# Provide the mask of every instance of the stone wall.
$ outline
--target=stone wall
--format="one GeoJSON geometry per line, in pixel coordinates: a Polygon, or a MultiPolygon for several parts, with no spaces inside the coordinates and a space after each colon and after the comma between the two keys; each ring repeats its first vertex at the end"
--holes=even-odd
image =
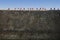
{"type": "Polygon", "coordinates": [[[54,40],[52,39],[57,40],[58,40],[60,35],[59,32],[60,34],[59,30],[60,32],[60,27],[59,29],[60,23],[60,18],[59,14],[60,16],[60,11],[50,11],[52,10],[48,11],[7,11],[9,10],[6,11],[0,10],[0,39],[14,39],[27,40],[54,40]]]}

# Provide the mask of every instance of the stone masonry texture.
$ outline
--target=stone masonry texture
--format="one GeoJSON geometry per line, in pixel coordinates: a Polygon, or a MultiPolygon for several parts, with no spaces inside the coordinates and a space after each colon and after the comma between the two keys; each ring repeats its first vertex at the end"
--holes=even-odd
{"type": "Polygon", "coordinates": [[[60,39],[60,11],[56,10],[52,11],[54,10],[46,11],[14,11],[4,10],[0,10],[0,39],[11,39],[12,40],[13,39],[18,40],[16,39],[23,40],[56,40],[60,39]]]}

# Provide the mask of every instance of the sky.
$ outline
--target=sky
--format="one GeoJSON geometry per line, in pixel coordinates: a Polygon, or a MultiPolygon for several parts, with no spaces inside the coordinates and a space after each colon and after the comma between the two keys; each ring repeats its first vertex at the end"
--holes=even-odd
{"type": "Polygon", "coordinates": [[[0,9],[1,9],[4,8],[2,9],[11,8],[60,8],[60,0],[0,0],[0,9]]]}

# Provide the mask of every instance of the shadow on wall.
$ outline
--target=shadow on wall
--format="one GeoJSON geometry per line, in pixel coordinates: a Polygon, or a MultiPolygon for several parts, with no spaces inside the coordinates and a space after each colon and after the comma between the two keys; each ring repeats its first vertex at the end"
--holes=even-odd
{"type": "Polygon", "coordinates": [[[56,27],[55,25],[56,32],[55,30],[56,40],[60,40],[60,12],[58,10],[57,13],[58,17],[57,15],[54,20],[55,20],[55,23],[56,27]]]}

